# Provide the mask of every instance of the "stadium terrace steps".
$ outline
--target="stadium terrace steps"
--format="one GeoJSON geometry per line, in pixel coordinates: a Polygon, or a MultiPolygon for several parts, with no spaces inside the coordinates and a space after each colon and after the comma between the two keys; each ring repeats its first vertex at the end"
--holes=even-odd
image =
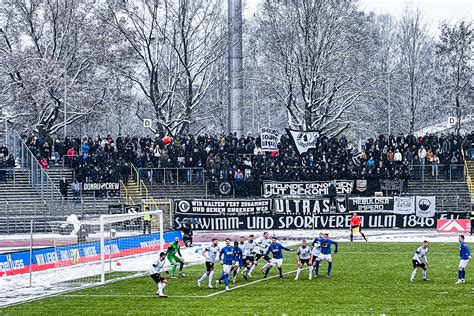
{"type": "MultiPolygon", "coordinates": [[[[191,184],[173,185],[151,184],[147,181],[144,182],[148,190],[148,194],[152,197],[156,199],[164,199],[187,198],[214,198],[213,194],[212,196],[208,195],[206,191],[206,184],[191,184]]],[[[140,198],[145,198],[146,192],[141,192],[138,185],[135,180],[130,177],[128,180],[127,188],[129,195],[131,195],[133,199],[138,198],[136,199],[140,200],[140,198]]],[[[123,189],[121,193],[124,197],[123,189]]]]}
{"type": "MultiPolygon", "coordinates": [[[[30,184],[27,176],[17,169],[15,169],[15,181],[9,178],[7,183],[1,182],[0,185],[0,234],[19,233],[30,232],[30,220],[44,219],[50,215],[49,210],[38,193],[30,184]]],[[[47,229],[42,222],[38,224],[35,228],[36,231],[46,231],[47,229]]]]}
{"type": "Polygon", "coordinates": [[[147,183],[147,186],[149,190],[151,195],[156,198],[168,198],[172,199],[177,198],[214,198],[214,195],[207,194],[206,185],[204,184],[196,184],[170,185],[159,185],[155,184],[151,185],[147,183]]]}
{"type": "Polygon", "coordinates": [[[439,181],[435,182],[429,181],[409,181],[408,186],[408,194],[413,195],[432,195],[436,196],[436,211],[463,211],[467,212],[470,211],[471,205],[470,196],[466,182],[455,182],[439,181]]]}
{"type": "MultiPolygon", "coordinates": [[[[94,197],[93,192],[82,192],[81,199],[82,203],[79,203],[72,201],[73,194],[69,185],[68,196],[68,205],[65,210],[67,214],[73,214],[84,216],[98,216],[102,214],[108,214],[109,204],[120,204],[122,201],[119,196],[115,197],[106,198],[100,197],[94,197]]],[[[47,169],[48,174],[53,182],[59,187],[59,181],[65,176],[70,185],[73,181],[74,177],[74,170],[66,167],[52,165],[51,168],[47,169]]]]}

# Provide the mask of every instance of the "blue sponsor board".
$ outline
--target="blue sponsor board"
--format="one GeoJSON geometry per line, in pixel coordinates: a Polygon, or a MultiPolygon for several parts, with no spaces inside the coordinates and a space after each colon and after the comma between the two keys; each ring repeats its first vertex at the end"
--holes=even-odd
{"type": "MultiPolygon", "coordinates": [[[[50,247],[33,250],[33,257],[32,259],[33,271],[39,271],[55,267],[57,263],[66,265],[76,263],[95,261],[100,259],[100,241],[73,244],[57,247],[50,247]]],[[[160,242],[160,233],[154,233],[153,234],[125,237],[115,238],[111,240],[106,240],[104,253],[116,257],[131,255],[158,250],[160,242]]],[[[6,273],[8,275],[20,274],[29,272],[30,258],[30,251],[23,251],[0,255],[0,274],[6,273]]],[[[174,241],[175,237],[182,239],[180,231],[177,230],[164,233],[164,245],[174,241]]]]}

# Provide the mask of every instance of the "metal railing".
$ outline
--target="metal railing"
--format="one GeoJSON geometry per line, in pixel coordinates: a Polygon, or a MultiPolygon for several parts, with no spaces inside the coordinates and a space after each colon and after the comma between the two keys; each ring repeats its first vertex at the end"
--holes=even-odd
{"type": "Polygon", "coordinates": [[[131,172],[131,177],[134,178],[138,187],[140,198],[142,198],[143,192],[146,192],[146,198],[148,198],[149,194],[149,193],[148,189],[143,181],[144,180],[141,180],[139,176],[139,172],[133,163],[132,162],[130,170],[131,172]]]}
{"type": "Polygon", "coordinates": [[[424,182],[441,181],[456,182],[465,181],[465,175],[464,168],[465,168],[463,164],[452,164],[448,165],[444,164],[428,164],[424,165],[409,165],[410,179],[412,180],[416,180],[424,182]]]}
{"type": "Polygon", "coordinates": [[[124,193],[125,199],[125,203],[130,205],[134,205],[134,201],[132,197],[129,195],[129,191],[128,191],[127,187],[122,180],[119,180],[120,184],[122,188],[122,192],[124,193]]]}
{"type": "Polygon", "coordinates": [[[63,197],[58,188],[33,154],[24,142],[19,134],[14,130],[8,130],[7,137],[8,135],[8,145],[15,158],[18,158],[20,166],[23,171],[28,177],[29,183],[38,193],[50,212],[51,215],[57,215],[62,213],[63,209],[63,197]]]}
{"type": "Polygon", "coordinates": [[[164,184],[162,185],[171,184],[179,185],[188,184],[205,184],[205,169],[201,167],[190,167],[188,168],[138,168],[138,174],[137,179],[145,179],[150,185],[157,184],[164,184]]]}
{"type": "Polygon", "coordinates": [[[463,150],[461,150],[464,163],[464,173],[466,178],[467,186],[468,184],[468,189],[470,193],[471,198],[471,202],[473,202],[474,200],[474,188],[473,179],[471,178],[471,174],[469,169],[465,155],[463,150]]]}

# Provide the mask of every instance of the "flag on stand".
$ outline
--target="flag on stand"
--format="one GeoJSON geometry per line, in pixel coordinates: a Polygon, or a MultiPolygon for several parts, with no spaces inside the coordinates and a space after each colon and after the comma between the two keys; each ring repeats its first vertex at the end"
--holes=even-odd
{"type": "Polygon", "coordinates": [[[286,130],[296,147],[300,155],[308,151],[309,149],[317,147],[317,143],[320,135],[318,131],[311,130],[309,131],[303,131],[287,129],[286,130]]]}

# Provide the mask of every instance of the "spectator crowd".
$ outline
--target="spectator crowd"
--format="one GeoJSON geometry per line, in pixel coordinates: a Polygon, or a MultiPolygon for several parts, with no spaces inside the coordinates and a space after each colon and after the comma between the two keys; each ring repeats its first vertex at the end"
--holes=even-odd
{"type": "Polygon", "coordinates": [[[227,181],[242,185],[257,186],[264,180],[287,181],[324,181],[338,179],[366,179],[370,180],[387,179],[409,180],[413,168],[423,168],[431,166],[432,175],[438,175],[438,165],[448,166],[462,164],[462,149],[472,160],[473,152],[474,133],[465,135],[443,134],[439,136],[432,134],[418,137],[403,134],[386,136],[382,135],[369,139],[364,143],[355,144],[348,141],[344,136],[336,138],[320,137],[316,148],[300,155],[292,142],[286,135],[282,135],[278,147],[278,152],[262,152],[260,137],[237,137],[233,135],[213,137],[207,135],[193,136],[179,136],[175,138],[120,136],[114,139],[110,136],[92,138],[88,137],[78,138],[53,139],[49,137],[24,136],[24,140],[45,169],[51,164],[63,164],[74,169],[75,179],[79,182],[116,182],[120,180],[127,182],[133,164],[147,181],[161,183],[205,181],[227,181]],[[166,173],[162,168],[168,168],[166,173]]]}

